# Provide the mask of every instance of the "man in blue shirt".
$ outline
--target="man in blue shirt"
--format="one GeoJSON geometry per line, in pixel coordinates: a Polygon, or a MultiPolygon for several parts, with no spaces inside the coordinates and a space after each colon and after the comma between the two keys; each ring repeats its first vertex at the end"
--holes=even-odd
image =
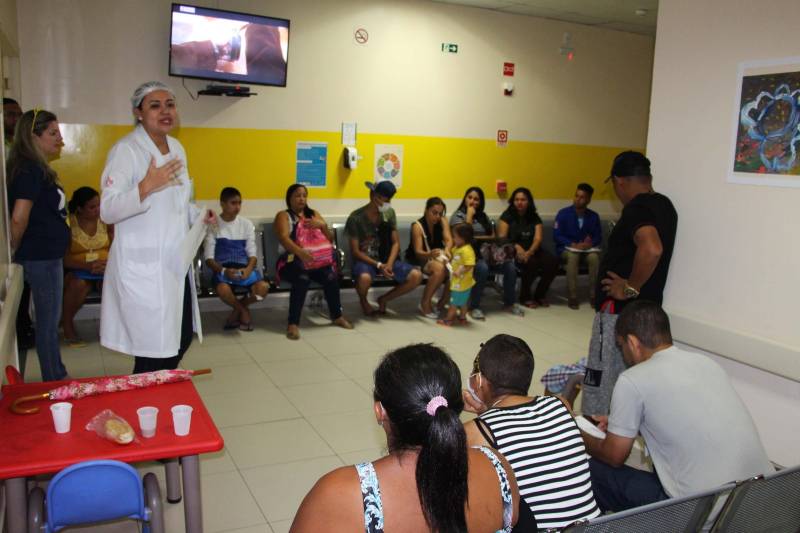
{"type": "Polygon", "coordinates": [[[565,262],[568,285],[568,304],[571,309],[578,309],[577,286],[578,267],[582,259],[586,261],[589,271],[590,300],[594,305],[595,295],[595,287],[597,278],[600,252],[599,247],[602,240],[602,231],[599,215],[588,208],[594,190],[592,186],[586,183],[582,183],[577,186],[572,206],[561,209],[556,216],[554,227],[554,236],[557,254],[565,262]]]}

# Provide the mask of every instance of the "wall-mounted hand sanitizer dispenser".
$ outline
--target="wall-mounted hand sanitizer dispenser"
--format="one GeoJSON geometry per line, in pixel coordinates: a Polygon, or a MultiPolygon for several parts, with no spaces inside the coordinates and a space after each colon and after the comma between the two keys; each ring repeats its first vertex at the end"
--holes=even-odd
{"type": "Polygon", "coordinates": [[[358,159],[357,148],[352,146],[345,147],[344,162],[345,168],[353,169],[357,169],[358,159]]]}

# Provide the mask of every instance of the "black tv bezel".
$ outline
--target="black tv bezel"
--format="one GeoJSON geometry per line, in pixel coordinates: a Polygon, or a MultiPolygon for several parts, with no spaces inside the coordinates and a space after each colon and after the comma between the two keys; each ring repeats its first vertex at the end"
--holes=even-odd
{"type": "Polygon", "coordinates": [[[219,9],[202,6],[198,6],[190,4],[172,2],[170,9],[170,28],[169,43],[168,76],[193,79],[204,80],[213,82],[230,83],[237,85],[254,85],[274,87],[286,87],[288,80],[289,48],[287,44],[286,73],[283,84],[264,83],[246,79],[239,80],[222,77],[211,77],[174,74],[172,70],[172,44],[173,16],[176,6],[182,6],[211,11],[219,13],[228,13],[236,15],[240,15],[280,21],[285,21],[290,40],[291,36],[291,27],[290,19],[287,19],[237,11],[219,9]]]}

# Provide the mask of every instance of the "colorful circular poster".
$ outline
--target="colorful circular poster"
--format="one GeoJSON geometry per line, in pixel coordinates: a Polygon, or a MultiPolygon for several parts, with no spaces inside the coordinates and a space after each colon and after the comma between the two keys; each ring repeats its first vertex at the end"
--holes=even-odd
{"type": "Polygon", "coordinates": [[[396,177],[400,173],[401,165],[400,159],[395,153],[384,153],[379,157],[376,168],[378,175],[385,179],[391,179],[396,177]]]}

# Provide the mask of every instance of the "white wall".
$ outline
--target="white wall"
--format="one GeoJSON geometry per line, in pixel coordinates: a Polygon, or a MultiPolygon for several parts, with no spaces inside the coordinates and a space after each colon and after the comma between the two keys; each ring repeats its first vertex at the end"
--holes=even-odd
{"type": "Polygon", "coordinates": [[[800,17],[800,2],[793,0],[746,1],[742,0],[662,0],[659,5],[648,149],[658,189],[671,197],[679,213],[678,233],[665,298],[676,339],[714,353],[732,377],[755,419],[771,459],[785,465],[800,464],[800,419],[796,413],[800,396],[800,290],[796,281],[800,265],[796,216],[800,190],[737,185],[726,183],[735,106],[738,62],[797,55],[800,39],[795,23],[800,17]]]}
{"type": "Polygon", "coordinates": [[[800,314],[797,309],[800,290],[796,282],[800,264],[796,218],[800,189],[774,188],[731,184],[726,183],[736,102],[737,67],[740,62],[796,55],[800,42],[795,22],[800,16],[800,3],[795,0],[746,1],[742,0],[666,0],[660,4],[648,148],[659,188],[673,199],[679,213],[679,227],[665,303],[671,314],[681,317],[692,343],[800,381],[800,314]]]}
{"type": "MultiPolygon", "coordinates": [[[[196,126],[323,131],[336,131],[343,120],[358,120],[359,131],[367,132],[493,139],[497,129],[509,129],[512,139],[607,146],[643,146],[646,138],[653,42],[651,37],[465,7],[413,0],[293,0],[223,0],[192,3],[291,19],[287,88],[256,87],[257,97],[241,99],[203,97],[193,103],[176,78],[167,80],[178,90],[183,124],[196,126]],[[515,96],[502,96],[502,62],[516,62],[515,96]],[[577,58],[571,63],[557,52],[564,32],[571,32],[577,58]],[[370,39],[366,46],[355,45],[352,32],[361,26],[369,30],[370,39]],[[442,54],[441,42],[458,43],[459,54],[442,54]]],[[[147,79],[167,79],[170,0],[82,0],[78,2],[27,0],[18,6],[23,69],[23,95],[26,106],[39,105],[55,111],[63,123],[130,124],[129,98],[134,87],[147,79]]],[[[186,80],[193,93],[206,84],[202,81],[186,80]]]]}

